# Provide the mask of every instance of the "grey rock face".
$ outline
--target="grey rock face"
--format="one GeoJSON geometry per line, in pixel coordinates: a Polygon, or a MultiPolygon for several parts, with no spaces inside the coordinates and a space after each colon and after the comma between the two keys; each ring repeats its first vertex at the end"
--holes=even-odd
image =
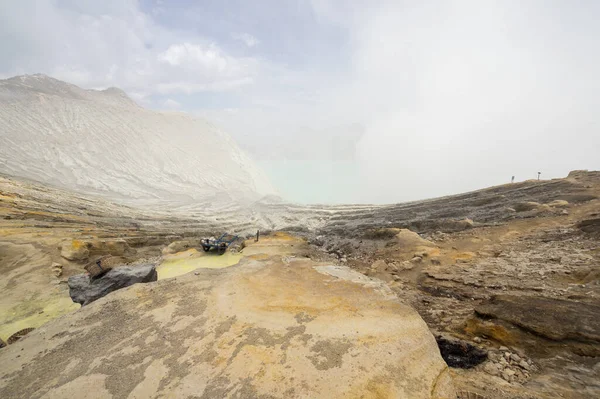
{"type": "Polygon", "coordinates": [[[105,274],[95,279],[90,279],[89,275],[83,274],[72,276],[68,279],[69,293],[73,301],[84,306],[104,296],[113,291],[139,283],[144,283],[157,281],[156,264],[144,264],[133,266],[123,266],[112,269],[105,274]]]}
{"type": "Polygon", "coordinates": [[[599,348],[600,338],[600,305],[579,301],[527,296],[498,295],[484,302],[475,309],[476,314],[492,320],[498,320],[509,323],[526,331],[555,342],[561,342],[565,347],[576,353],[586,356],[598,356],[600,352],[599,348]]]}
{"type": "Polygon", "coordinates": [[[577,226],[579,229],[587,233],[600,235],[600,218],[594,218],[596,219],[592,219],[584,220],[578,223],[577,226]]]}

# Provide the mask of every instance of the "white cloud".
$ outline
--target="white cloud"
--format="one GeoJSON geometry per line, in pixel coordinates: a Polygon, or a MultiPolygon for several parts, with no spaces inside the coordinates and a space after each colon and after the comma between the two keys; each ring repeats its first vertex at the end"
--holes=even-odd
{"type": "Polygon", "coordinates": [[[164,1],[162,0],[156,0],[154,5],[151,9],[151,13],[155,16],[157,16],[164,13],[165,11],[164,5],[164,1]]]}
{"type": "Polygon", "coordinates": [[[170,46],[167,50],[159,55],[159,60],[166,62],[173,66],[201,67],[207,69],[224,71],[227,67],[228,60],[221,54],[221,50],[214,44],[207,46],[196,45],[188,43],[184,43],[170,46]]]}
{"type": "MultiPolygon", "coordinates": [[[[330,94],[334,98],[329,102],[338,104],[366,124],[366,133],[358,148],[365,196],[360,200],[389,202],[449,194],[507,182],[513,174],[522,180],[533,177],[540,169],[547,178],[565,176],[571,168],[600,168],[597,155],[588,148],[600,148],[599,119],[594,110],[600,108],[600,102],[592,87],[600,88],[597,76],[600,60],[597,52],[590,51],[597,43],[598,31],[594,26],[599,9],[595,6],[578,10],[557,4],[466,1],[423,3],[409,7],[398,1],[364,9],[363,18],[345,20],[353,46],[352,75],[347,77],[347,86],[330,94]],[[392,171],[393,185],[390,175],[380,171],[392,171]]],[[[331,8],[324,8],[326,16],[333,12],[331,8]]]]}
{"type": "Polygon", "coordinates": [[[407,6],[406,2],[386,1],[371,3],[328,0],[312,0],[320,23],[335,27],[337,33],[345,38],[350,56],[333,60],[326,58],[315,68],[292,65],[295,71],[275,70],[270,81],[259,75],[255,86],[261,88],[248,94],[248,103],[240,113],[211,116],[243,138],[248,137],[260,148],[260,140],[300,140],[293,132],[298,125],[318,128],[358,122],[365,126],[366,132],[358,146],[360,176],[356,176],[357,196],[339,200],[363,202],[393,202],[450,194],[508,182],[514,174],[519,181],[535,177],[538,170],[547,178],[566,176],[570,169],[600,169],[600,119],[596,110],[600,108],[599,89],[600,53],[592,51],[598,44],[599,31],[596,22],[600,15],[600,2],[574,8],[560,3],[526,2],[440,1],[407,6]]]}
{"type": "Polygon", "coordinates": [[[255,81],[250,77],[244,77],[246,78],[234,79],[230,79],[219,81],[213,81],[205,83],[192,83],[183,80],[166,83],[159,83],[156,87],[156,91],[161,94],[180,93],[190,94],[194,93],[211,91],[216,92],[228,91],[248,85],[252,84],[255,81]]]}
{"type": "Polygon", "coordinates": [[[233,33],[232,36],[233,39],[241,41],[247,45],[245,46],[252,47],[253,47],[259,44],[260,42],[257,38],[252,35],[248,33],[233,33]]]}
{"type": "MultiPolygon", "coordinates": [[[[237,57],[229,54],[217,44],[197,35],[168,30],[155,23],[152,16],[141,11],[137,0],[126,0],[118,2],[84,2],[64,3],[59,6],[51,2],[24,1],[20,2],[0,2],[0,52],[8,56],[0,57],[0,73],[9,76],[27,73],[44,73],[84,87],[100,87],[117,86],[131,93],[178,92],[191,93],[199,91],[227,91],[252,82],[259,69],[259,61],[249,57],[237,57]],[[35,13],[27,12],[31,9],[36,9],[35,13]]],[[[156,6],[162,6],[161,2],[155,2],[156,6]]]]}

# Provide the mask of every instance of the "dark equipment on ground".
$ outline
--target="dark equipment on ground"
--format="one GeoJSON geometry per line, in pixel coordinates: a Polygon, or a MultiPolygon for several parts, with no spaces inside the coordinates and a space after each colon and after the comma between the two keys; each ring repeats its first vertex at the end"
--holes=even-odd
{"type": "Polygon", "coordinates": [[[95,278],[99,277],[107,272],[112,269],[112,265],[110,261],[112,257],[111,255],[105,255],[94,260],[88,263],[84,268],[90,275],[91,278],[95,278]]]}
{"type": "Polygon", "coordinates": [[[225,233],[217,239],[211,238],[206,238],[201,240],[201,244],[204,251],[208,252],[212,249],[216,249],[219,255],[223,255],[227,249],[233,242],[239,238],[238,236],[230,235],[227,233],[225,233]]]}

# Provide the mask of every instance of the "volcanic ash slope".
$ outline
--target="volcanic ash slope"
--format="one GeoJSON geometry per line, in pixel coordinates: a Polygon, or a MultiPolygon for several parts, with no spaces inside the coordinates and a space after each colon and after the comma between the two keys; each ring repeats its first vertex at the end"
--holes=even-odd
{"type": "Polygon", "coordinates": [[[235,143],[229,136],[206,121],[183,113],[150,111],[138,106],[121,90],[112,88],[100,91],[88,90],[42,75],[27,75],[0,81],[0,172],[80,191],[100,194],[115,199],[143,202],[162,200],[185,202],[215,199],[254,200],[264,195],[273,194],[274,190],[265,175],[235,143]]]}

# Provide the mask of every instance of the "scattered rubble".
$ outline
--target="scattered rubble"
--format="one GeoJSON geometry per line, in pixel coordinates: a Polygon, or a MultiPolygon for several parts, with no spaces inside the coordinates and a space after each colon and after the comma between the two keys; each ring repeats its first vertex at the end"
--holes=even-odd
{"type": "Polygon", "coordinates": [[[531,377],[531,373],[537,370],[531,359],[524,358],[505,347],[496,350],[492,349],[488,351],[488,361],[483,364],[482,369],[485,372],[493,376],[500,377],[507,381],[507,382],[523,384],[525,382],[531,377]]]}

